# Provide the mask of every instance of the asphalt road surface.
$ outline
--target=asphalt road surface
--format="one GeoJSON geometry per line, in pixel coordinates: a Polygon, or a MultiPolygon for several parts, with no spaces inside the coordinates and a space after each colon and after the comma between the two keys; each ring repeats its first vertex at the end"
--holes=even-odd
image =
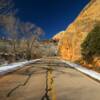
{"type": "Polygon", "coordinates": [[[42,59],[42,60],[30,65],[15,71],[4,76],[0,77],[0,100],[100,100],[100,83],[90,78],[78,71],[69,67],[68,65],[62,62],[58,59],[50,58],[46,59],[42,59]]]}

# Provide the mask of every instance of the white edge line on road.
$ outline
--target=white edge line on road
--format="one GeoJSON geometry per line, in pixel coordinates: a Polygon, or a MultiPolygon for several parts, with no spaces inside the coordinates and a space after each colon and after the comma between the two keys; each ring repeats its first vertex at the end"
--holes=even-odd
{"type": "Polygon", "coordinates": [[[14,63],[3,66],[0,67],[0,75],[3,75],[9,73],[7,72],[11,72],[25,66],[31,64],[35,62],[40,61],[40,59],[34,59],[36,60],[31,60],[27,61],[26,59],[26,61],[14,63]]]}
{"type": "Polygon", "coordinates": [[[64,60],[60,60],[63,62],[67,64],[71,67],[76,69],[89,76],[99,81],[100,81],[100,73],[98,73],[92,70],[86,68],[82,66],[69,61],[64,60]]]}

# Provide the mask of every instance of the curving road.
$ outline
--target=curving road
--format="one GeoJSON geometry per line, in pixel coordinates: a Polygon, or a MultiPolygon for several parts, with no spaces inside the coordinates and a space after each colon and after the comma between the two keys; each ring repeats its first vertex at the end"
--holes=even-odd
{"type": "Polygon", "coordinates": [[[0,80],[0,100],[100,100],[100,83],[95,81],[92,79],[83,74],[76,70],[69,67],[70,66],[62,62],[58,59],[52,58],[48,58],[46,59],[40,59],[42,60],[35,63],[20,69],[1,77],[0,80]]]}

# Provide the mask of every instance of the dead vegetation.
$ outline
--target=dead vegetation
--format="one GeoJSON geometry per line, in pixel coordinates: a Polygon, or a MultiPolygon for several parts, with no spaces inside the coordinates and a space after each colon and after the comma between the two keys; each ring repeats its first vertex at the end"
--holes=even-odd
{"type": "Polygon", "coordinates": [[[38,27],[38,26],[31,22],[25,22],[19,19],[16,15],[17,11],[14,7],[13,1],[11,0],[0,0],[0,33],[2,34],[6,34],[5,33],[7,34],[3,36],[3,35],[0,36],[0,64],[1,64],[5,62],[9,63],[21,60],[27,60],[39,58],[46,56],[50,56],[55,55],[55,51],[56,51],[55,47],[56,47],[54,43],[53,42],[46,44],[40,42],[41,35],[43,35],[45,33],[42,28],[38,27]]]}

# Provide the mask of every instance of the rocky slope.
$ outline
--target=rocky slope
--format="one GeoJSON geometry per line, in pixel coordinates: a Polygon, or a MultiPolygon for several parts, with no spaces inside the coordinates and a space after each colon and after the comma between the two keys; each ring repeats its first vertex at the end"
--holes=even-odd
{"type": "MultiPolygon", "coordinates": [[[[96,23],[100,21],[100,0],[91,0],[89,4],[85,7],[79,15],[74,22],[69,25],[69,26],[62,35],[60,39],[59,37],[59,51],[58,51],[60,56],[65,59],[73,61],[78,60],[81,58],[81,48],[80,46],[83,41],[87,35],[89,31],[90,32],[91,31],[96,23]]],[[[60,36],[58,35],[57,35],[55,36],[60,36]]]]}
{"type": "Polygon", "coordinates": [[[63,36],[65,31],[62,31],[60,32],[53,37],[52,39],[56,41],[57,41],[61,40],[62,36],[63,36]]]}

